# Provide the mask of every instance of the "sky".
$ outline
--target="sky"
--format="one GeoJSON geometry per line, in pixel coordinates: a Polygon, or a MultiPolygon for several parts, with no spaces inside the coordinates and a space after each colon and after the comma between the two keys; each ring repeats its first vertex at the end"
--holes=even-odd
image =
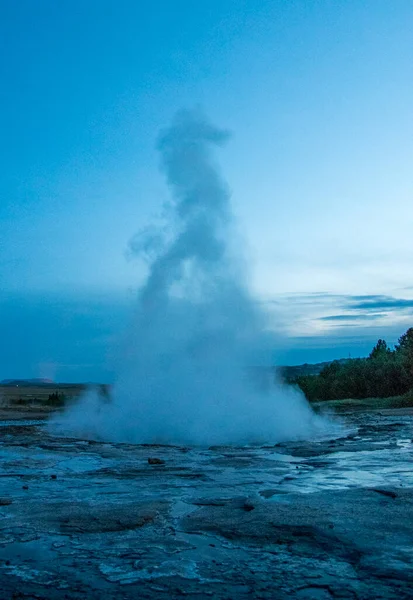
{"type": "Polygon", "coordinates": [[[270,0],[129,0],[13,1],[0,1],[1,92],[0,97],[0,377],[49,377],[61,380],[111,380],[118,341],[127,325],[134,298],[143,276],[141,267],[128,256],[127,245],[137,231],[157,217],[168,195],[155,146],[158,135],[180,108],[200,106],[214,123],[231,131],[232,139],[217,158],[232,193],[233,208],[249,261],[251,290],[270,312],[279,341],[277,360],[293,364],[366,354],[378,336],[394,342],[413,322],[413,113],[413,3],[409,0],[270,0]]]}

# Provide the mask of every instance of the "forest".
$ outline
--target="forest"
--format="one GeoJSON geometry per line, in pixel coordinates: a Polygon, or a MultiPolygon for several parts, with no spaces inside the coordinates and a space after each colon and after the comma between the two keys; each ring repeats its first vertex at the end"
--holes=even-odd
{"type": "Polygon", "coordinates": [[[319,374],[309,375],[301,375],[289,382],[298,385],[310,401],[333,400],[351,398],[360,399],[376,397],[383,398],[407,394],[413,390],[413,327],[407,330],[399,339],[393,349],[389,347],[385,340],[379,339],[367,358],[359,358],[336,361],[326,364],[319,374]]]}

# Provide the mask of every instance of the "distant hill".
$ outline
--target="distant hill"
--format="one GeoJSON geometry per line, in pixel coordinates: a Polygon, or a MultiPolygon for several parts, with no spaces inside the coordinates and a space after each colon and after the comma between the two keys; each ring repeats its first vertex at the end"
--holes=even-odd
{"type": "Polygon", "coordinates": [[[34,386],[51,385],[55,385],[53,381],[49,379],[43,378],[35,378],[31,379],[5,379],[0,382],[0,385],[6,385],[23,387],[34,386]]]}
{"type": "MultiPolygon", "coordinates": [[[[300,365],[272,367],[253,367],[251,371],[259,375],[259,373],[275,371],[285,382],[295,382],[299,376],[317,375],[328,365],[334,361],[327,361],[313,364],[305,363],[300,365]]],[[[31,387],[53,387],[57,386],[62,387],[86,387],[88,384],[58,384],[47,378],[35,378],[31,379],[5,379],[0,382],[0,386],[31,387]]],[[[350,359],[342,358],[334,362],[342,364],[350,359]]]]}
{"type": "Polygon", "coordinates": [[[328,361],[319,363],[311,364],[305,363],[300,365],[292,366],[282,366],[277,369],[280,374],[282,379],[287,382],[291,382],[295,381],[298,377],[312,375],[318,375],[325,367],[333,362],[337,362],[341,364],[345,363],[350,359],[344,358],[336,361],[328,361]]]}
{"type": "Polygon", "coordinates": [[[266,367],[256,366],[250,368],[250,372],[259,383],[268,383],[275,375],[277,379],[290,384],[296,383],[297,378],[302,376],[319,375],[324,368],[333,362],[343,364],[352,359],[343,358],[338,360],[322,362],[313,364],[305,363],[300,365],[288,366],[278,366],[266,367]]]}

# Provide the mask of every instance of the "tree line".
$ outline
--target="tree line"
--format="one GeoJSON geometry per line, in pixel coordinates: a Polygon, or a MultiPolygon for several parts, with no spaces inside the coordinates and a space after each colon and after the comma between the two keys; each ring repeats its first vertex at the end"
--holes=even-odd
{"type": "Polygon", "coordinates": [[[297,377],[294,381],[301,389],[309,401],[353,398],[360,399],[372,397],[387,397],[403,395],[413,389],[413,328],[409,328],[399,339],[395,346],[392,350],[383,339],[379,339],[367,358],[349,359],[345,361],[334,361],[325,366],[318,375],[304,375],[297,377]]]}

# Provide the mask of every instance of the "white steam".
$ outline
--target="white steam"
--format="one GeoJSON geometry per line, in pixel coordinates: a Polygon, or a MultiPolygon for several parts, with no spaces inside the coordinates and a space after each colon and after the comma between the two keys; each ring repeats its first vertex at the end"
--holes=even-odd
{"type": "Polygon", "coordinates": [[[84,437],[139,443],[215,444],[272,442],[315,435],[329,425],[320,417],[316,417],[300,392],[281,385],[258,386],[250,368],[253,354],[260,346],[266,323],[265,315],[248,291],[243,262],[239,252],[234,252],[234,234],[229,192],[212,159],[211,150],[226,140],[227,134],[211,125],[199,112],[182,111],[176,117],[171,127],[161,135],[158,145],[173,200],[166,226],[147,229],[133,240],[131,247],[134,252],[145,256],[149,267],[147,279],[139,294],[137,312],[130,334],[128,353],[108,401],[103,400],[96,391],[91,391],[51,424],[52,429],[84,437]]]}

